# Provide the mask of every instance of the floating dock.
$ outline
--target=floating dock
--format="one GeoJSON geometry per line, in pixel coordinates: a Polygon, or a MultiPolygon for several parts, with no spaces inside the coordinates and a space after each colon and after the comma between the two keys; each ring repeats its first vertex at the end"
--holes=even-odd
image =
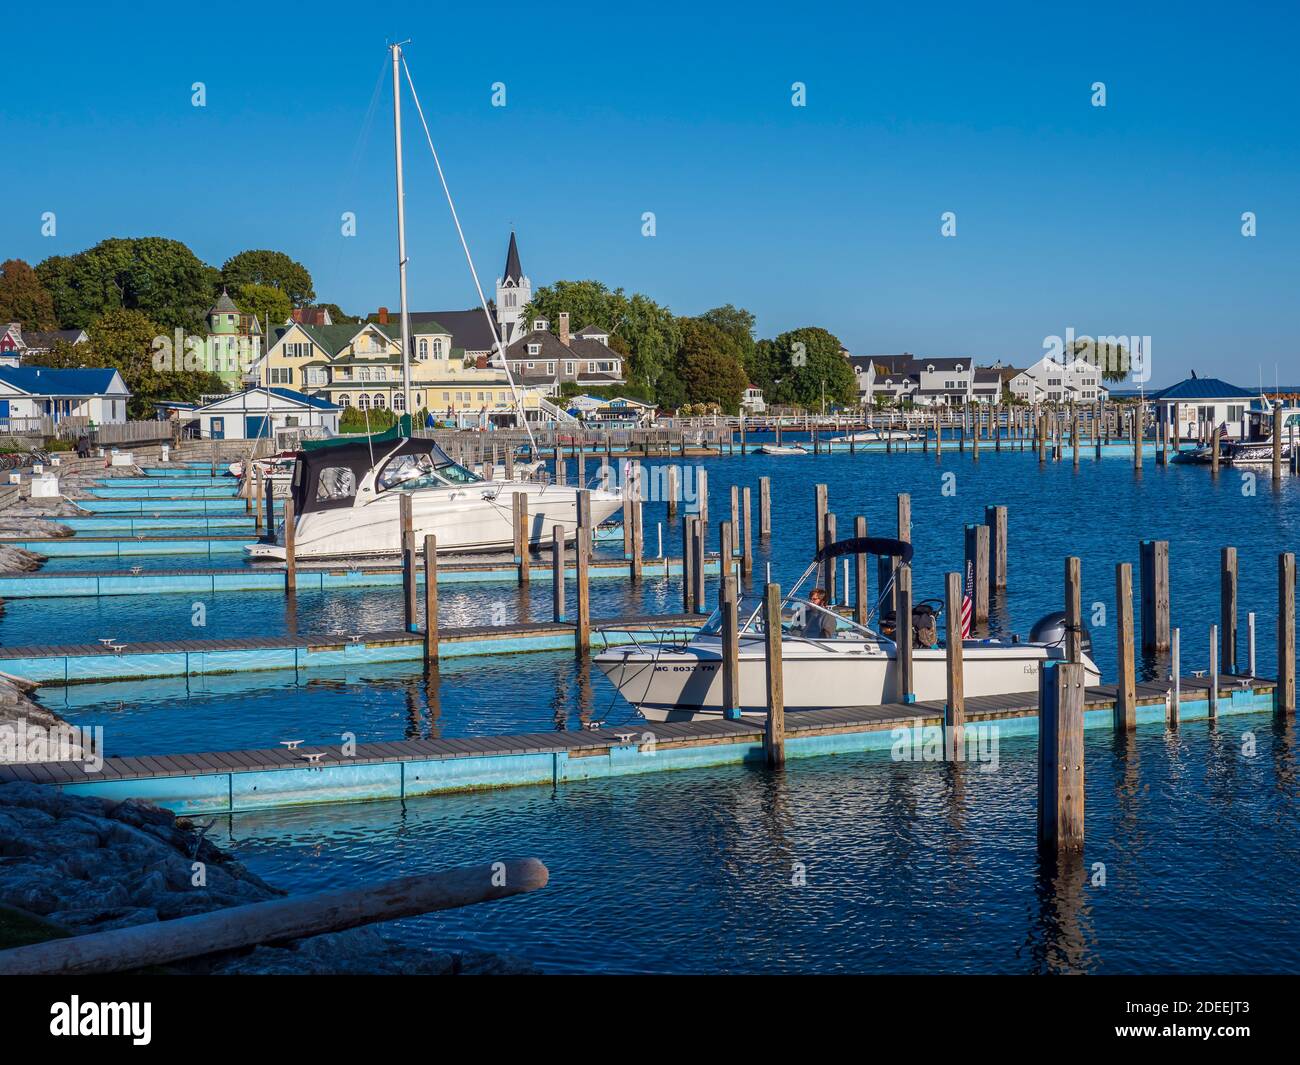
{"type": "MultiPolygon", "coordinates": [[[[634,723],[590,730],[358,744],[350,752],[339,746],[301,746],[279,749],[107,758],[97,773],[78,761],[0,766],[0,780],[22,780],[57,786],[73,794],[145,799],[182,814],[221,814],[309,804],[418,797],[445,793],[529,785],[547,786],[634,774],[748,763],[764,763],[763,718],[720,719],[683,723],[634,723]]],[[[898,729],[941,728],[945,709],[940,701],[793,712],[786,714],[785,749],[788,758],[891,749],[899,740],[898,729]]],[[[967,699],[966,729],[997,723],[999,738],[1037,734],[1037,694],[967,699]]],[[[1274,682],[1256,678],[1222,677],[1218,686],[1218,716],[1273,710],[1274,682]]],[[[1209,681],[1192,676],[1181,681],[1179,717],[1182,722],[1210,716],[1209,681]]],[[[1140,684],[1138,688],[1137,723],[1165,725],[1170,693],[1164,684],[1140,684]]],[[[1114,686],[1089,687],[1084,708],[1084,728],[1113,728],[1114,686]]]]}

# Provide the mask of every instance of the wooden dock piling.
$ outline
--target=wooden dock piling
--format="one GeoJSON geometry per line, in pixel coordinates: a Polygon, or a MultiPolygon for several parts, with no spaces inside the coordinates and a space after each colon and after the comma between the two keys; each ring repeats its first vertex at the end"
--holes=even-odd
{"type": "MultiPolygon", "coordinates": [[[[827,559],[822,568],[822,585],[826,591],[828,604],[833,605],[838,602],[837,589],[837,578],[836,563],[834,559],[827,559]]],[[[828,512],[824,517],[824,544],[828,546],[833,544],[837,541],[836,518],[834,514],[828,512]]]]}
{"type": "Polygon", "coordinates": [[[1116,699],[1114,706],[1114,726],[1117,731],[1132,731],[1136,726],[1136,693],[1132,569],[1130,563],[1120,563],[1116,565],[1117,660],[1116,699]]]}
{"type": "Polygon", "coordinates": [[[916,701],[913,680],[912,629],[911,615],[912,611],[912,584],[910,563],[899,564],[895,572],[896,606],[896,628],[895,635],[897,651],[896,663],[898,698],[901,703],[912,703],[916,701]]]}
{"type": "Polygon", "coordinates": [[[753,570],[753,539],[751,497],[751,489],[747,485],[742,490],[743,535],[741,543],[741,549],[742,577],[748,582],[753,570]]]}
{"type": "Polygon", "coordinates": [[[962,618],[963,580],[960,573],[947,573],[945,579],[946,603],[945,620],[946,701],[945,708],[945,748],[949,759],[960,759],[962,748],[962,733],[965,723],[962,618]]]}
{"type": "Polygon", "coordinates": [[[679,477],[680,467],[670,464],[666,470],[667,517],[670,521],[675,519],[678,513],[679,483],[679,477]]]}
{"type": "Polygon", "coordinates": [[[1272,478],[1275,482],[1280,480],[1282,471],[1283,403],[1279,400],[1274,403],[1273,411],[1272,442],[1272,478]]]}
{"type": "Polygon", "coordinates": [[[285,560],[286,592],[292,594],[297,591],[296,536],[296,523],[293,496],[289,495],[285,500],[284,509],[285,535],[285,560]]]}
{"type": "Polygon", "coordinates": [[[692,548],[695,557],[693,561],[694,599],[696,611],[702,614],[708,614],[705,576],[707,527],[702,519],[694,523],[694,535],[692,548]]]}
{"type": "Polygon", "coordinates": [[[1065,561],[1065,604],[1066,626],[1065,651],[1067,662],[1081,662],[1083,654],[1082,641],[1083,635],[1081,588],[1081,561],[1078,557],[1070,556],[1065,561]]]}
{"type": "Polygon", "coordinates": [[[416,595],[417,581],[415,569],[415,558],[416,554],[413,525],[413,506],[412,497],[409,492],[402,492],[399,498],[399,541],[401,550],[404,627],[407,632],[418,631],[416,624],[416,595]]]}
{"type": "MultiPolygon", "coordinates": [[[[566,544],[563,526],[556,523],[552,529],[552,584],[553,620],[560,623],[567,621],[566,610],[565,577],[566,557],[566,544]]],[[[580,529],[577,535],[583,535],[580,529]]]]}
{"type": "Polygon", "coordinates": [[[1237,658],[1238,575],[1237,548],[1228,546],[1221,548],[1220,610],[1220,660],[1223,671],[1229,674],[1236,674],[1237,658]]]}
{"type": "Polygon", "coordinates": [[[1085,688],[1084,666],[1080,663],[1051,661],[1043,664],[1040,671],[1038,733],[1038,802],[1037,835],[1039,847],[1049,853],[1080,851],[1084,845],[1085,802],[1083,715],[1085,688]]]}
{"type": "Polygon", "coordinates": [[[720,588],[724,585],[728,577],[732,576],[734,561],[734,550],[733,545],[734,531],[730,521],[721,521],[719,525],[719,572],[720,588]]]}
{"type": "Polygon", "coordinates": [[[985,524],[990,528],[990,582],[992,587],[999,590],[1007,588],[1008,542],[1008,528],[1007,524],[1008,512],[1006,506],[985,506],[985,524]]]}
{"type": "Polygon", "coordinates": [[[437,584],[437,556],[436,535],[427,534],[424,538],[425,620],[424,656],[427,663],[437,662],[439,655],[438,591],[437,584]]]}
{"type": "Polygon", "coordinates": [[[1208,715],[1211,720],[1217,719],[1219,679],[1220,675],[1218,652],[1218,625],[1211,625],[1209,633],[1209,670],[1208,715]]]}
{"type": "Polygon", "coordinates": [[[972,621],[977,625],[983,625],[988,622],[990,602],[990,531],[988,525],[971,523],[964,526],[964,559],[973,574],[972,609],[972,621]]]}
{"type": "Polygon", "coordinates": [[[741,717],[739,665],[739,632],[737,582],[733,574],[725,573],[720,590],[720,604],[722,612],[722,677],[723,683],[722,704],[723,718],[737,720],[741,717]]]}
{"type": "Polygon", "coordinates": [[[766,685],[767,713],[764,734],[764,747],[767,763],[771,767],[781,767],[785,761],[784,738],[785,734],[784,711],[782,645],[782,598],[779,584],[769,583],[765,587],[764,604],[766,655],[766,685]]]}
{"type": "Polygon", "coordinates": [[[530,557],[530,548],[528,498],[524,492],[515,492],[512,496],[512,503],[514,534],[514,560],[517,565],[518,575],[518,582],[522,587],[529,583],[530,557]]]}
{"type": "Polygon", "coordinates": [[[1278,564],[1278,635],[1277,640],[1278,662],[1276,694],[1276,709],[1281,714],[1294,715],[1296,707],[1296,618],[1295,613],[1296,561],[1294,553],[1287,552],[1279,555],[1278,564]]]}
{"type": "Polygon", "coordinates": [[[584,526],[578,528],[575,540],[576,576],[575,653],[580,658],[585,658],[589,652],[590,634],[590,625],[589,570],[592,529],[584,526]]]}
{"type": "MultiPolygon", "coordinates": [[[[854,591],[855,621],[861,625],[866,625],[869,613],[868,556],[864,553],[858,553],[855,557],[855,580],[854,591]]],[[[867,520],[865,516],[856,516],[854,524],[854,535],[858,538],[867,537],[867,520]]]]}
{"type": "Polygon", "coordinates": [[[683,539],[682,545],[683,567],[683,611],[688,614],[694,613],[696,609],[694,600],[695,584],[694,574],[695,552],[695,532],[694,527],[698,520],[693,514],[684,517],[682,529],[683,539]]]}
{"type": "Polygon", "coordinates": [[[825,546],[825,520],[828,509],[828,488],[826,484],[815,484],[814,489],[815,531],[815,549],[817,553],[825,546]]]}
{"type": "Polygon", "coordinates": [[[771,477],[764,476],[759,478],[759,536],[762,541],[769,541],[771,534],[771,477]]]}
{"type": "Polygon", "coordinates": [[[1143,652],[1157,652],[1170,650],[1170,596],[1169,573],[1169,541],[1143,540],[1140,545],[1142,644],[1143,652]]]}

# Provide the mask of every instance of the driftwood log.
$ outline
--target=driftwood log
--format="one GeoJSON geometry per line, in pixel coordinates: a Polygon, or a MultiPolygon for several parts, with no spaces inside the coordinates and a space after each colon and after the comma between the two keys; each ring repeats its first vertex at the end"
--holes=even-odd
{"type": "Polygon", "coordinates": [[[56,940],[0,951],[0,975],[89,974],[126,971],[266,943],[298,939],[534,891],[547,885],[549,871],[540,860],[528,858],[399,878],[357,888],[340,889],[228,908],[182,918],[56,940]]]}

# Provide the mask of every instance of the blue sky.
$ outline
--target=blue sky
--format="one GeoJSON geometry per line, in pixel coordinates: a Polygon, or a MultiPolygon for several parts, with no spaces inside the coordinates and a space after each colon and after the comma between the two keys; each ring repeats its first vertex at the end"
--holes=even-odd
{"type": "MultiPolygon", "coordinates": [[[[1300,377],[1291,319],[1298,279],[1300,146],[1292,56],[1299,17],[1274,5],[1077,5],[1057,13],[1040,4],[948,5],[423,5],[377,1],[361,5],[65,5],[11,9],[0,86],[9,159],[0,178],[0,257],[40,258],[79,250],[109,236],[160,235],[182,240],[213,265],[248,247],[283,249],[310,267],[319,296],[357,314],[396,303],[390,90],[385,78],[385,40],[411,37],[407,57],[485,284],[499,273],[512,223],[533,285],[588,276],[649,295],[685,315],[730,301],[756,312],[761,336],[812,323],[830,328],[856,353],[902,351],[1030,362],[1051,333],[1149,335],[1156,384],[1196,371],[1248,384],[1300,377]],[[357,212],[358,236],[340,235],[341,212],[357,212]],[[57,213],[57,237],[40,236],[42,212],[57,213]],[[940,237],[942,212],[956,212],[957,236],[940,237]],[[792,82],[807,84],[807,107],[791,107],[792,82]],[[1241,236],[1242,212],[1256,212],[1258,236],[1241,236]],[[1106,83],[1107,107],[1091,106],[1093,81],[1106,83]],[[191,107],[192,82],[205,82],[207,106],[191,107]],[[642,212],[656,213],[657,236],[641,236],[642,212]],[[490,106],[495,81],[506,83],[507,107],[490,106]]],[[[411,297],[414,309],[469,307],[475,295],[408,100],[407,186],[411,297]]]]}

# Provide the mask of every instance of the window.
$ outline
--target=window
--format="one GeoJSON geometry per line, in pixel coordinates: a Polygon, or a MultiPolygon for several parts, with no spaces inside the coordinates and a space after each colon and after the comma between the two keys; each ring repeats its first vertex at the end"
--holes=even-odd
{"type": "Polygon", "coordinates": [[[443,339],[439,338],[434,340],[433,345],[433,357],[441,360],[444,356],[443,348],[444,344],[443,339]]]}
{"type": "Polygon", "coordinates": [[[358,409],[364,411],[369,409],[369,399],[368,395],[364,393],[360,393],[358,397],[358,404],[357,402],[358,409]]]}
{"type": "Polygon", "coordinates": [[[293,372],[292,368],[286,367],[271,367],[269,370],[269,383],[272,385],[288,385],[293,383],[293,372]]]}
{"type": "Polygon", "coordinates": [[[1227,420],[1230,422],[1238,422],[1243,418],[1245,411],[1244,405],[1234,404],[1230,404],[1227,408],[1227,420]]]}
{"type": "Polygon", "coordinates": [[[555,373],[555,362],[551,361],[546,363],[546,374],[549,376],[553,376],[555,373]]]}
{"type": "Polygon", "coordinates": [[[343,500],[354,497],[356,493],[356,481],[354,472],[350,468],[342,466],[338,467],[328,467],[321,470],[317,480],[316,501],[343,500]]]}
{"type": "Polygon", "coordinates": [[[338,405],[345,407],[351,407],[351,402],[349,394],[342,394],[338,396],[337,401],[338,405]]]}
{"type": "Polygon", "coordinates": [[[374,369],[374,380],[377,382],[382,382],[387,380],[386,368],[381,366],[374,369]]]}
{"type": "Polygon", "coordinates": [[[362,382],[370,382],[370,367],[360,367],[357,372],[357,379],[362,382]]]}
{"type": "Polygon", "coordinates": [[[311,355],[313,345],[309,342],[295,342],[293,343],[285,343],[283,351],[286,358],[305,358],[311,355]]]}
{"type": "Polygon", "coordinates": [[[383,394],[375,393],[373,400],[373,405],[375,409],[384,409],[386,406],[385,398],[383,394]]]}
{"type": "Polygon", "coordinates": [[[576,372],[576,363],[571,360],[565,362],[564,367],[564,372],[566,376],[574,376],[576,372]]]}
{"type": "Polygon", "coordinates": [[[1214,405],[1200,405],[1197,409],[1198,420],[1203,421],[1214,421],[1216,412],[1214,405]]]}
{"type": "MultiPolygon", "coordinates": [[[[531,343],[527,345],[528,355],[536,355],[540,354],[541,346],[539,343],[531,343]]],[[[528,364],[531,369],[533,364],[531,362],[528,364]]]]}
{"type": "Polygon", "coordinates": [[[396,392],[393,397],[392,407],[394,411],[405,411],[405,400],[404,393],[400,392],[396,392]]]}
{"type": "Polygon", "coordinates": [[[299,424],[299,420],[297,416],[291,415],[286,415],[284,422],[285,428],[296,428],[299,424]]]}
{"type": "Polygon", "coordinates": [[[427,338],[420,338],[418,342],[418,359],[426,361],[429,356],[429,344],[427,338]]]}

